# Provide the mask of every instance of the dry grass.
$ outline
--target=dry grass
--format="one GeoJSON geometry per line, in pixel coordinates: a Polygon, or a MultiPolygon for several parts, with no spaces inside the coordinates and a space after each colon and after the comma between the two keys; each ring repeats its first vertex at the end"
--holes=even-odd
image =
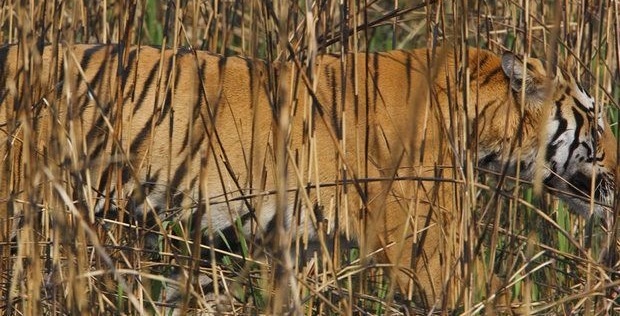
{"type": "MultiPolygon", "coordinates": [[[[33,56],[38,44],[105,43],[156,44],[170,47],[189,46],[226,55],[237,54],[265,59],[270,62],[290,59],[309,60],[319,53],[373,51],[403,48],[424,47],[432,43],[481,46],[497,52],[507,49],[551,60],[573,58],[574,72],[589,86],[599,105],[609,106],[613,122],[617,121],[618,65],[620,58],[620,3],[609,1],[428,1],[343,1],[294,2],[280,1],[156,1],[76,1],[2,2],[0,17],[0,43],[19,45],[31,71],[22,77],[19,109],[0,102],[0,110],[27,123],[33,114],[26,109],[40,101],[43,92],[34,70],[41,66],[33,56]]],[[[389,314],[402,312],[407,304],[393,298],[380,266],[363,266],[354,249],[331,261],[314,254],[306,266],[292,269],[285,253],[278,257],[289,279],[276,278],[262,257],[254,257],[249,245],[220,259],[221,265],[196,265],[200,258],[183,225],[164,219],[157,227],[156,251],[148,251],[145,229],[127,219],[95,217],[92,203],[74,203],[75,197],[92,197],[87,183],[75,182],[72,172],[81,168],[78,152],[57,143],[47,155],[55,159],[43,160],[36,157],[37,136],[34,127],[24,122],[22,141],[2,160],[0,202],[7,205],[0,215],[0,311],[5,314],[121,314],[162,313],[157,297],[168,274],[170,263],[185,264],[225,284],[215,292],[233,299],[218,306],[232,314],[278,313],[282,307],[299,314],[389,314]],[[60,157],[71,157],[63,167],[48,163],[60,157]],[[9,195],[10,189],[24,192],[25,200],[9,195]],[[23,175],[17,188],[3,189],[14,185],[20,171],[23,175]]],[[[460,213],[473,215],[455,224],[467,239],[453,246],[468,250],[473,254],[461,263],[472,268],[461,292],[462,308],[455,312],[468,315],[494,311],[493,299],[485,300],[481,280],[494,273],[505,278],[514,310],[524,314],[604,314],[620,308],[613,297],[620,283],[616,281],[615,228],[608,234],[598,225],[569,214],[564,206],[549,196],[533,195],[530,183],[510,182],[496,202],[494,177],[474,169],[476,163],[468,154],[462,164],[471,172],[466,180],[460,213]],[[597,260],[602,251],[609,253],[604,261],[597,260]]],[[[187,302],[190,309],[207,310],[211,294],[195,292],[187,302]]],[[[77,148],[86,140],[74,139],[77,148]]],[[[54,135],[50,138],[65,139],[67,135],[54,135]]],[[[454,135],[465,144],[464,135],[454,135]]]]}

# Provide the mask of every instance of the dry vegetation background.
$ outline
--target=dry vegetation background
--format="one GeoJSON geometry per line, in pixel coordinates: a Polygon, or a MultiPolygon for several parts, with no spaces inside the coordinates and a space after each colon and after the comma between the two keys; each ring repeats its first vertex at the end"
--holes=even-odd
{"type": "MultiPolygon", "coordinates": [[[[21,1],[0,1],[0,43],[19,45],[28,52],[41,44],[116,43],[191,47],[227,55],[239,54],[273,61],[296,57],[302,60],[313,54],[387,50],[426,47],[434,43],[478,46],[500,53],[506,49],[552,60],[554,51],[561,62],[571,55],[577,62],[571,70],[586,84],[600,105],[607,106],[613,123],[617,120],[620,5],[617,1],[531,1],[527,0],[467,1],[348,0],[288,1],[256,0],[115,1],[111,0],[21,1]]],[[[70,182],[54,181],[60,187],[25,185],[30,197],[27,201],[0,195],[0,202],[8,205],[0,221],[0,314],[132,314],[165,312],[157,302],[171,262],[175,263],[167,237],[159,239],[154,252],[144,245],[144,228],[111,219],[96,218],[82,205],[58,198],[57,192],[78,190],[70,182]],[[16,234],[14,224],[19,215],[23,227],[16,234]]],[[[477,237],[464,245],[484,257],[487,267],[470,276],[472,282],[463,289],[462,308],[455,313],[472,314],[495,311],[493,299],[486,299],[476,281],[481,275],[495,273],[505,278],[513,310],[526,314],[606,314],[617,308],[616,293],[615,227],[608,233],[597,224],[569,215],[565,207],[549,196],[535,197],[528,183],[507,187],[504,199],[489,210],[494,180],[481,174],[467,191],[478,197],[472,211],[476,225],[466,226],[466,235],[477,237]],[[598,259],[600,251],[606,251],[605,261],[598,259]]],[[[297,287],[290,289],[290,300],[301,305],[303,314],[387,314],[420,311],[403,300],[391,296],[380,269],[361,268],[353,250],[330,274],[319,269],[321,258],[316,258],[306,267],[295,271],[297,287]]],[[[253,258],[246,252],[244,260],[231,254],[217,269],[205,268],[200,274],[227,279],[222,295],[237,298],[226,304],[228,314],[271,313],[273,277],[263,258],[253,258]],[[234,278],[243,278],[244,283],[233,283],[234,278]]],[[[198,290],[191,294],[190,311],[206,311],[211,296],[198,290]]],[[[69,179],[69,172],[51,175],[34,166],[30,175],[42,182],[53,179],[69,179]]],[[[22,107],[29,107],[36,99],[36,87],[23,93],[22,107]]],[[[16,157],[2,157],[4,164],[33,166],[26,156],[22,161],[7,161],[16,157]]],[[[163,228],[172,236],[179,227],[165,222],[163,228]]],[[[10,175],[0,174],[1,185],[8,184],[10,175]]],[[[473,161],[463,161],[463,166],[475,167],[473,161]]],[[[1,103],[2,112],[9,105],[1,103]]],[[[8,142],[0,136],[3,147],[8,142]]]]}

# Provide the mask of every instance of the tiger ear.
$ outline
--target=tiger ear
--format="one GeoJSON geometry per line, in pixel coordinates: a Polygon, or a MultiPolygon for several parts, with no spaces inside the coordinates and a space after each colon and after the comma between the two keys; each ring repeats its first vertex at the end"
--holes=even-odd
{"type": "Polygon", "coordinates": [[[525,103],[534,106],[539,105],[546,99],[548,90],[548,79],[543,65],[541,61],[536,59],[531,59],[525,68],[522,61],[517,58],[513,53],[504,53],[501,62],[503,71],[510,80],[511,89],[516,92],[520,92],[525,89],[525,103]]]}
{"type": "Polygon", "coordinates": [[[502,59],[501,63],[503,71],[510,79],[510,84],[512,89],[517,92],[520,92],[523,87],[525,87],[526,91],[531,91],[533,87],[531,87],[532,83],[531,76],[526,72],[525,74],[523,71],[524,67],[522,62],[513,54],[509,52],[507,52],[502,55],[502,59]]]}

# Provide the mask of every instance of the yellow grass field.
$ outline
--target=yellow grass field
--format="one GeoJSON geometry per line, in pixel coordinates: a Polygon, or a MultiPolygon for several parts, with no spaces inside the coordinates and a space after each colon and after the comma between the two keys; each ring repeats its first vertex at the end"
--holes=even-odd
{"type": "MultiPolygon", "coordinates": [[[[39,57],[42,46],[64,49],[77,44],[114,44],[151,46],[261,59],[267,64],[269,96],[276,100],[283,91],[295,91],[296,85],[313,84],[318,70],[311,66],[317,55],[330,54],[342,56],[401,49],[452,47],[459,53],[467,46],[487,49],[501,55],[505,50],[559,64],[577,77],[609,119],[616,136],[620,95],[620,1],[445,0],[346,0],[298,1],[276,0],[115,0],[0,1],[0,44],[18,46],[23,73],[11,79],[0,73],[0,162],[0,315],[117,315],[166,314],[263,315],[279,314],[308,315],[607,315],[620,314],[620,265],[616,221],[620,207],[610,204],[610,222],[577,216],[551,192],[534,183],[479,168],[476,153],[477,140],[469,137],[466,124],[449,131],[460,170],[452,179],[462,195],[454,196],[456,216],[444,230],[462,236],[444,249],[459,249],[459,286],[448,290],[456,294],[453,302],[440,302],[431,309],[397,288],[388,277],[394,265],[365,258],[363,240],[349,243],[345,238],[330,238],[306,247],[306,231],[277,238],[288,238],[289,251],[234,235],[243,224],[239,218],[228,232],[208,232],[191,216],[175,216],[195,209],[169,201],[170,215],[144,220],[127,202],[112,210],[110,198],[103,198],[84,174],[91,167],[80,150],[94,140],[75,136],[70,120],[60,123],[43,138],[38,138],[37,108],[71,103],[72,93],[70,79],[53,97],[39,75],[48,71],[39,57]],[[284,62],[295,66],[303,76],[288,82],[278,82],[275,69],[284,62]],[[181,293],[174,312],[167,298],[181,293]],[[225,247],[213,248],[213,239],[221,239],[225,247]],[[501,280],[499,289],[490,283],[495,276],[501,280]],[[7,102],[9,90],[19,97],[7,102]],[[51,144],[41,144],[42,139],[52,139],[51,144]]],[[[129,144],[119,144],[122,122],[109,115],[110,146],[117,146],[124,155],[97,158],[114,160],[119,166],[131,152],[129,144]]],[[[84,70],[66,64],[59,68],[57,83],[84,70]]],[[[110,183],[121,182],[125,168],[105,169],[110,183]]],[[[335,200],[339,201],[355,191],[340,190],[335,200]]],[[[119,87],[108,87],[117,96],[124,97],[119,87]]],[[[282,194],[287,187],[263,194],[282,194]]],[[[210,191],[200,182],[202,196],[210,191]]],[[[388,179],[360,179],[364,181],[392,181],[388,179]]],[[[172,160],[172,149],[162,159],[172,160]]],[[[346,238],[345,227],[335,227],[346,238]]],[[[153,89],[169,90],[154,83],[153,89]]],[[[291,193],[310,190],[297,187],[291,193]]],[[[411,134],[421,127],[411,125],[411,134]]],[[[358,81],[353,76],[340,79],[358,81]]]]}

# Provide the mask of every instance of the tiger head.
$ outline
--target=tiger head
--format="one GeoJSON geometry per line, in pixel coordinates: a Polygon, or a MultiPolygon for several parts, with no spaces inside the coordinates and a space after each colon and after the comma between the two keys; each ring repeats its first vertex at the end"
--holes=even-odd
{"type": "Polygon", "coordinates": [[[558,68],[554,76],[548,76],[544,63],[537,59],[529,59],[525,65],[511,54],[507,53],[502,56],[502,69],[511,81],[511,88],[516,98],[521,98],[522,89],[525,89],[525,112],[538,109],[541,126],[538,130],[540,141],[537,152],[535,179],[542,183],[567,203],[571,211],[586,217],[593,213],[604,218],[609,218],[610,208],[613,203],[617,177],[617,143],[606,117],[603,107],[595,104],[594,98],[567,72],[558,68]]]}

